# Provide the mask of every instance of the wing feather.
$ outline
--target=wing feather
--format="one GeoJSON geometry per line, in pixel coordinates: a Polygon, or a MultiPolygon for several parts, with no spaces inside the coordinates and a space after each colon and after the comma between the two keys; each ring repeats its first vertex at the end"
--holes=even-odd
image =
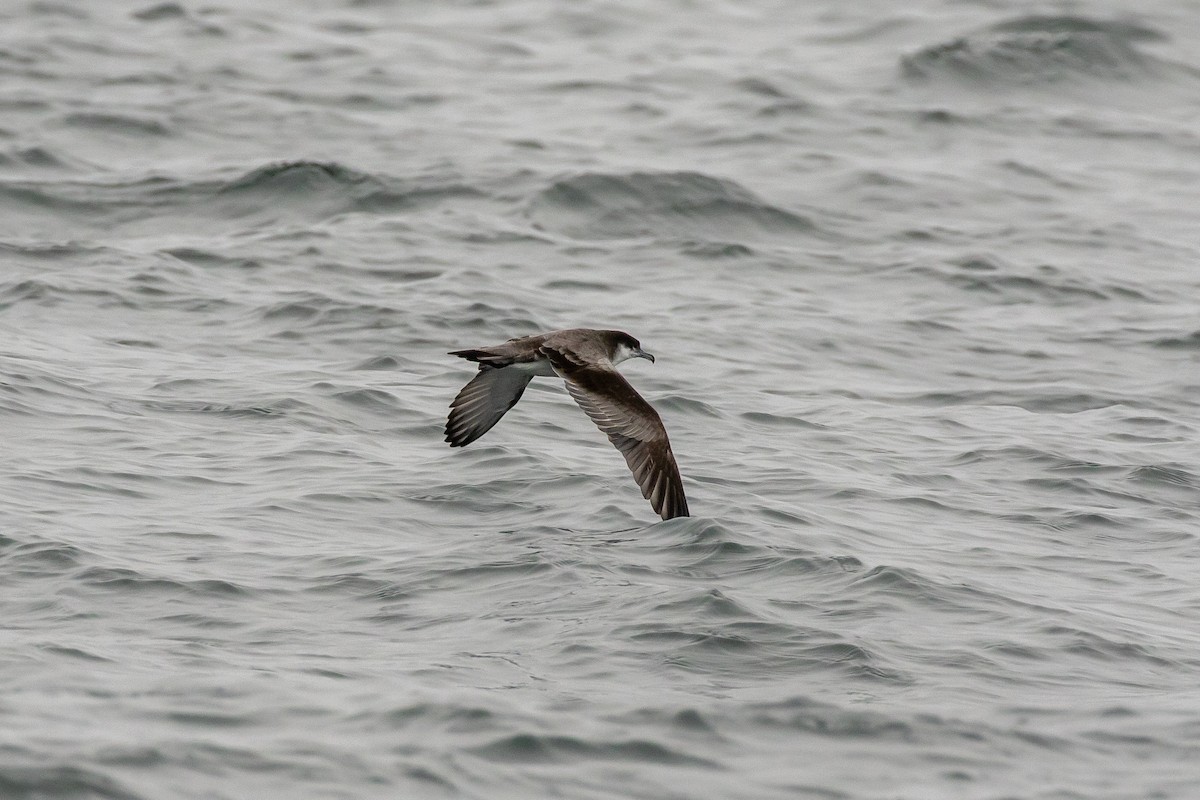
{"type": "Polygon", "coordinates": [[[445,430],[445,439],[453,447],[463,447],[478,439],[493,427],[507,411],[513,407],[520,398],[533,375],[529,372],[515,368],[499,368],[483,367],[469,383],[463,388],[452,402],[445,430]]]}
{"type": "Polygon", "coordinates": [[[589,362],[562,350],[543,346],[540,350],[551,362],[555,370],[565,381],[569,392],[580,407],[623,455],[644,496],[663,519],[689,515],[681,478],[666,431],[658,414],[653,408],[612,365],[589,362]]]}

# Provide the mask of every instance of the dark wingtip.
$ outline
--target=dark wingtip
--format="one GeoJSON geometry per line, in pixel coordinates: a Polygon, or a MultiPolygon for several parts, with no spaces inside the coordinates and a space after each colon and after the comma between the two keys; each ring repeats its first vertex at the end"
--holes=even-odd
{"type": "Polygon", "coordinates": [[[452,448],[459,447],[459,448],[467,446],[480,437],[477,436],[472,437],[469,432],[465,433],[461,432],[457,434],[452,433],[448,425],[444,432],[445,434],[444,439],[452,448]]]}
{"type": "Polygon", "coordinates": [[[666,496],[660,509],[656,509],[664,521],[675,518],[691,516],[690,515],[686,497],[680,485],[677,493],[671,493],[666,496]]]}
{"type": "Polygon", "coordinates": [[[690,514],[685,504],[682,508],[676,509],[668,508],[664,508],[660,515],[664,521],[676,518],[683,518],[690,517],[690,514]]]}

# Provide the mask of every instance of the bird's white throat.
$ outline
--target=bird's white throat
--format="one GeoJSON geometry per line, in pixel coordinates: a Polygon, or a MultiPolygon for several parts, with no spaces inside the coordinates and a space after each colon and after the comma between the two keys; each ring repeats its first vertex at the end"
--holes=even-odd
{"type": "Polygon", "coordinates": [[[612,361],[613,364],[619,364],[632,358],[636,357],[636,352],[625,343],[619,343],[616,348],[612,361]]]}

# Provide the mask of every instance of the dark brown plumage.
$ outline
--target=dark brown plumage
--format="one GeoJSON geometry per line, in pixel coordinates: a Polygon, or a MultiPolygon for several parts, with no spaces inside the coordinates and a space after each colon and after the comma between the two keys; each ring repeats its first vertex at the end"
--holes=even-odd
{"type": "Polygon", "coordinates": [[[453,447],[466,446],[488,432],[519,399],[533,376],[561,376],[575,401],[623,455],[644,496],[663,519],[690,515],[681,479],[665,428],[658,414],[616,369],[616,364],[635,356],[655,360],[634,338],[620,331],[572,329],[512,339],[498,346],[456,351],[449,353],[478,363],[479,371],[454,399],[446,427],[446,440],[453,447]]]}

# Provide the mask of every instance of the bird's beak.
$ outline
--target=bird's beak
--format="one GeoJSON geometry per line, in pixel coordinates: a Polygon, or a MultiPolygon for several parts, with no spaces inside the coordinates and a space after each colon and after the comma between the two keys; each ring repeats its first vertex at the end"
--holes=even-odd
{"type": "Polygon", "coordinates": [[[634,357],[644,358],[648,360],[652,363],[655,363],[655,358],[652,354],[645,351],[640,348],[633,353],[634,357]]]}

